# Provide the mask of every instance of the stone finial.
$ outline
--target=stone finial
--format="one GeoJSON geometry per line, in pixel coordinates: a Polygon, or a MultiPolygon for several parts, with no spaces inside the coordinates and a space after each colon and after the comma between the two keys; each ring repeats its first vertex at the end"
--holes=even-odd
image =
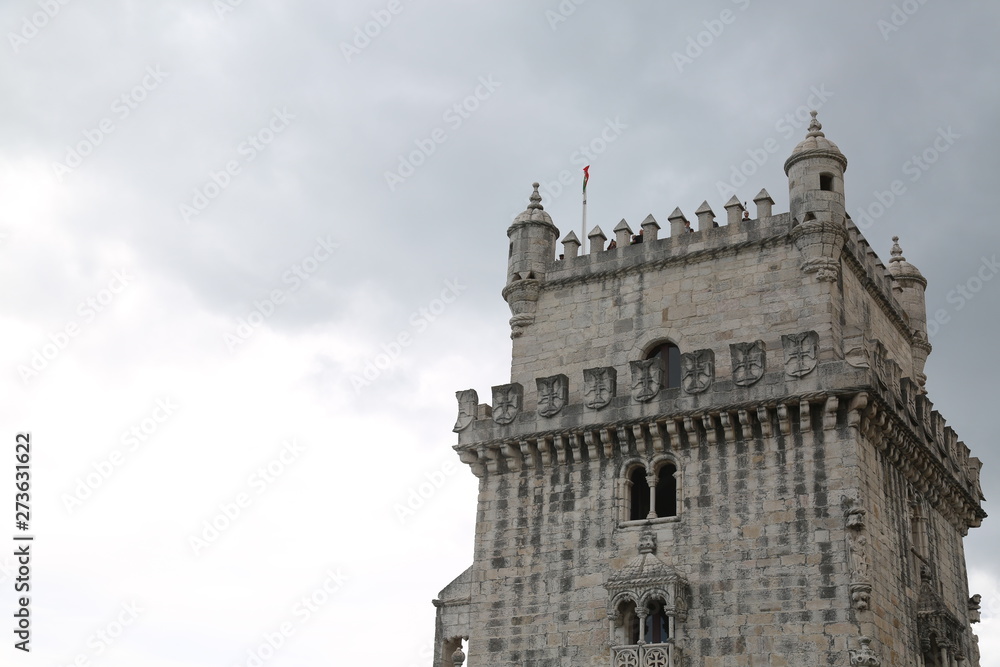
{"type": "Polygon", "coordinates": [[[530,198],[530,202],[527,209],[545,210],[541,203],[542,199],[539,191],[540,183],[535,182],[532,184],[533,188],[533,192],[530,198]]]}
{"type": "Polygon", "coordinates": [[[706,199],[695,212],[698,218],[698,231],[702,231],[718,226],[714,220],[715,215],[706,199]]]}
{"type": "Polygon", "coordinates": [[[660,226],[650,213],[643,221],[641,224],[641,228],[643,232],[644,242],[648,243],[657,240],[657,234],[660,226]]]}
{"type": "Polygon", "coordinates": [[[607,238],[599,226],[595,226],[588,235],[589,243],[590,241],[590,254],[595,254],[604,250],[604,245],[607,239],[607,238]]]}
{"type": "Polygon", "coordinates": [[[891,256],[888,269],[893,276],[898,281],[905,287],[912,286],[913,283],[919,283],[922,288],[926,289],[926,280],[915,266],[907,261],[898,242],[900,238],[897,236],[892,237],[893,245],[890,252],[891,256]]]}
{"type": "Polygon", "coordinates": [[[825,135],[822,131],[822,124],[817,120],[818,113],[817,109],[810,111],[811,120],[808,129],[807,137],[825,137],[825,135]]]}
{"type": "Polygon", "coordinates": [[[631,238],[633,234],[632,230],[624,218],[623,218],[613,230],[616,236],[616,245],[619,247],[624,247],[630,244],[631,238]]]}
{"type": "Polygon", "coordinates": [[[773,199],[763,187],[760,192],[755,196],[753,200],[757,207],[757,218],[761,219],[772,216],[772,207],[775,203],[773,199]]]}
{"type": "Polygon", "coordinates": [[[678,206],[668,217],[668,221],[670,225],[670,233],[671,237],[676,237],[686,232],[687,226],[684,224],[688,221],[678,206]]]}
{"type": "Polygon", "coordinates": [[[564,254],[566,258],[576,257],[582,244],[574,231],[570,231],[563,239],[561,242],[564,246],[564,254]]]}
{"type": "Polygon", "coordinates": [[[739,222],[744,208],[739,199],[734,194],[724,207],[727,212],[727,225],[731,225],[739,222]]]}
{"type": "Polygon", "coordinates": [[[455,667],[462,667],[466,659],[466,656],[460,645],[452,655],[452,662],[455,667]]]}

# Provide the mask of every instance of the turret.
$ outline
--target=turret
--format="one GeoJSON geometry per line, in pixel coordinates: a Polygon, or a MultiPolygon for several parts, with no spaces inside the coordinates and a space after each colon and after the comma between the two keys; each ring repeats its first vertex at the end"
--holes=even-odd
{"type": "Polygon", "coordinates": [[[510,321],[513,337],[520,336],[523,328],[534,322],[535,311],[539,290],[539,281],[543,279],[555,256],[556,243],[559,233],[548,214],[543,209],[539,192],[539,183],[535,182],[527,209],[516,217],[507,231],[510,242],[509,246],[507,282],[502,294],[510,306],[513,316],[510,321]]]}
{"type": "Polygon", "coordinates": [[[521,279],[542,279],[555,256],[556,241],[559,233],[550,216],[542,207],[538,183],[533,183],[533,191],[527,209],[516,217],[506,232],[510,240],[508,259],[507,285],[521,279]]]}
{"type": "Polygon", "coordinates": [[[844,190],[843,176],[847,166],[847,159],[836,145],[825,137],[815,111],[811,111],[812,118],[806,138],[795,147],[783,166],[789,181],[789,201],[793,227],[792,234],[793,240],[806,259],[801,267],[807,274],[815,273],[820,281],[836,281],[839,274],[839,258],[846,238],[844,190]]]}
{"type": "Polygon", "coordinates": [[[912,350],[913,364],[913,376],[921,388],[922,392],[926,393],[925,386],[926,376],[923,372],[926,360],[931,350],[927,334],[925,294],[927,282],[918,269],[906,260],[898,243],[899,237],[894,235],[890,261],[888,268],[899,287],[897,298],[907,315],[913,336],[912,350]]]}

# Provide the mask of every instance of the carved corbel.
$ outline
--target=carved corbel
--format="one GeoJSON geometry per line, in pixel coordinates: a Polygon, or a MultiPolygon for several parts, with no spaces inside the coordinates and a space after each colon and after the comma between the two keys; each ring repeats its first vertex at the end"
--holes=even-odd
{"type": "Polygon", "coordinates": [[[790,420],[787,406],[783,404],[779,404],[777,407],[777,413],[779,421],[779,425],[781,434],[786,436],[791,434],[791,420],[790,420]]]}
{"type": "Polygon", "coordinates": [[[811,417],[810,403],[806,400],[802,400],[799,405],[800,413],[799,427],[801,432],[805,433],[811,431],[812,427],[811,422],[812,422],[811,417]]]}
{"type": "Polygon", "coordinates": [[[766,406],[760,406],[757,410],[757,415],[762,431],[762,436],[765,438],[770,438],[773,434],[773,428],[769,410],[766,406]]]}
{"type": "Polygon", "coordinates": [[[824,410],[823,425],[824,430],[828,431],[835,430],[837,421],[837,414],[839,406],[839,399],[835,396],[831,396],[827,398],[824,410]]]}
{"type": "Polygon", "coordinates": [[[725,440],[732,443],[735,440],[734,425],[732,421],[731,416],[728,412],[722,412],[720,415],[720,420],[723,428],[725,440]]]}
{"type": "Polygon", "coordinates": [[[520,448],[513,443],[505,443],[502,451],[507,464],[508,469],[513,472],[519,472],[522,468],[522,464],[524,460],[521,455],[520,448]]]}
{"type": "Polygon", "coordinates": [[[716,444],[717,440],[717,433],[714,422],[714,417],[710,414],[706,414],[701,417],[701,421],[706,433],[706,439],[709,444],[712,445],[716,444]]]}

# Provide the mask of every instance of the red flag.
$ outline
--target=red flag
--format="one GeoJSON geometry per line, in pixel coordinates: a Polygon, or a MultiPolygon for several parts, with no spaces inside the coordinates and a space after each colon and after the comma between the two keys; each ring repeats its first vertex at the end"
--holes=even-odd
{"type": "Polygon", "coordinates": [[[583,168],[584,175],[583,186],[583,192],[585,193],[587,185],[589,178],[589,165],[583,168]]]}

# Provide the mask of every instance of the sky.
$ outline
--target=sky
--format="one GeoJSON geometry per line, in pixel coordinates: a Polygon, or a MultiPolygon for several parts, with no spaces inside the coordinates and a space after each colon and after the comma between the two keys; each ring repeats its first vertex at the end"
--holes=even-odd
{"type": "MultiPolygon", "coordinates": [[[[780,213],[789,210],[783,161],[805,134],[810,108],[847,157],[846,207],[885,262],[896,234],[906,257],[927,277],[933,351],[927,363],[929,398],[984,464],[985,509],[992,515],[1000,466],[990,408],[1000,367],[995,341],[1000,309],[1000,239],[995,216],[1000,5],[932,0],[772,3],[732,0],[691,3],[508,0],[502,3],[391,0],[339,3],[222,0],[138,1],[9,0],[0,6],[2,100],[0,104],[0,331],[0,436],[7,444],[1,489],[13,495],[15,435],[30,432],[31,664],[167,667],[361,665],[386,646],[379,665],[429,665],[436,593],[471,564],[477,482],[454,452],[455,391],[509,382],[509,311],[500,294],[506,275],[507,226],[528,202],[534,180],[561,235],[581,229],[580,168],[590,163],[588,224],[610,232],[623,217],[635,228],[650,212],[662,223],[677,206],[690,218],[704,199],[718,212],[733,193],[745,202],[767,187],[780,213]]],[[[983,595],[982,666],[1000,667],[1000,522],[991,517],[965,539],[972,592],[983,595]]],[[[15,605],[12,526],[0,559],[0,597],[8,625],[15,605]]],[[[29,664],[5,630],[2,664],[29,664]]]]}

